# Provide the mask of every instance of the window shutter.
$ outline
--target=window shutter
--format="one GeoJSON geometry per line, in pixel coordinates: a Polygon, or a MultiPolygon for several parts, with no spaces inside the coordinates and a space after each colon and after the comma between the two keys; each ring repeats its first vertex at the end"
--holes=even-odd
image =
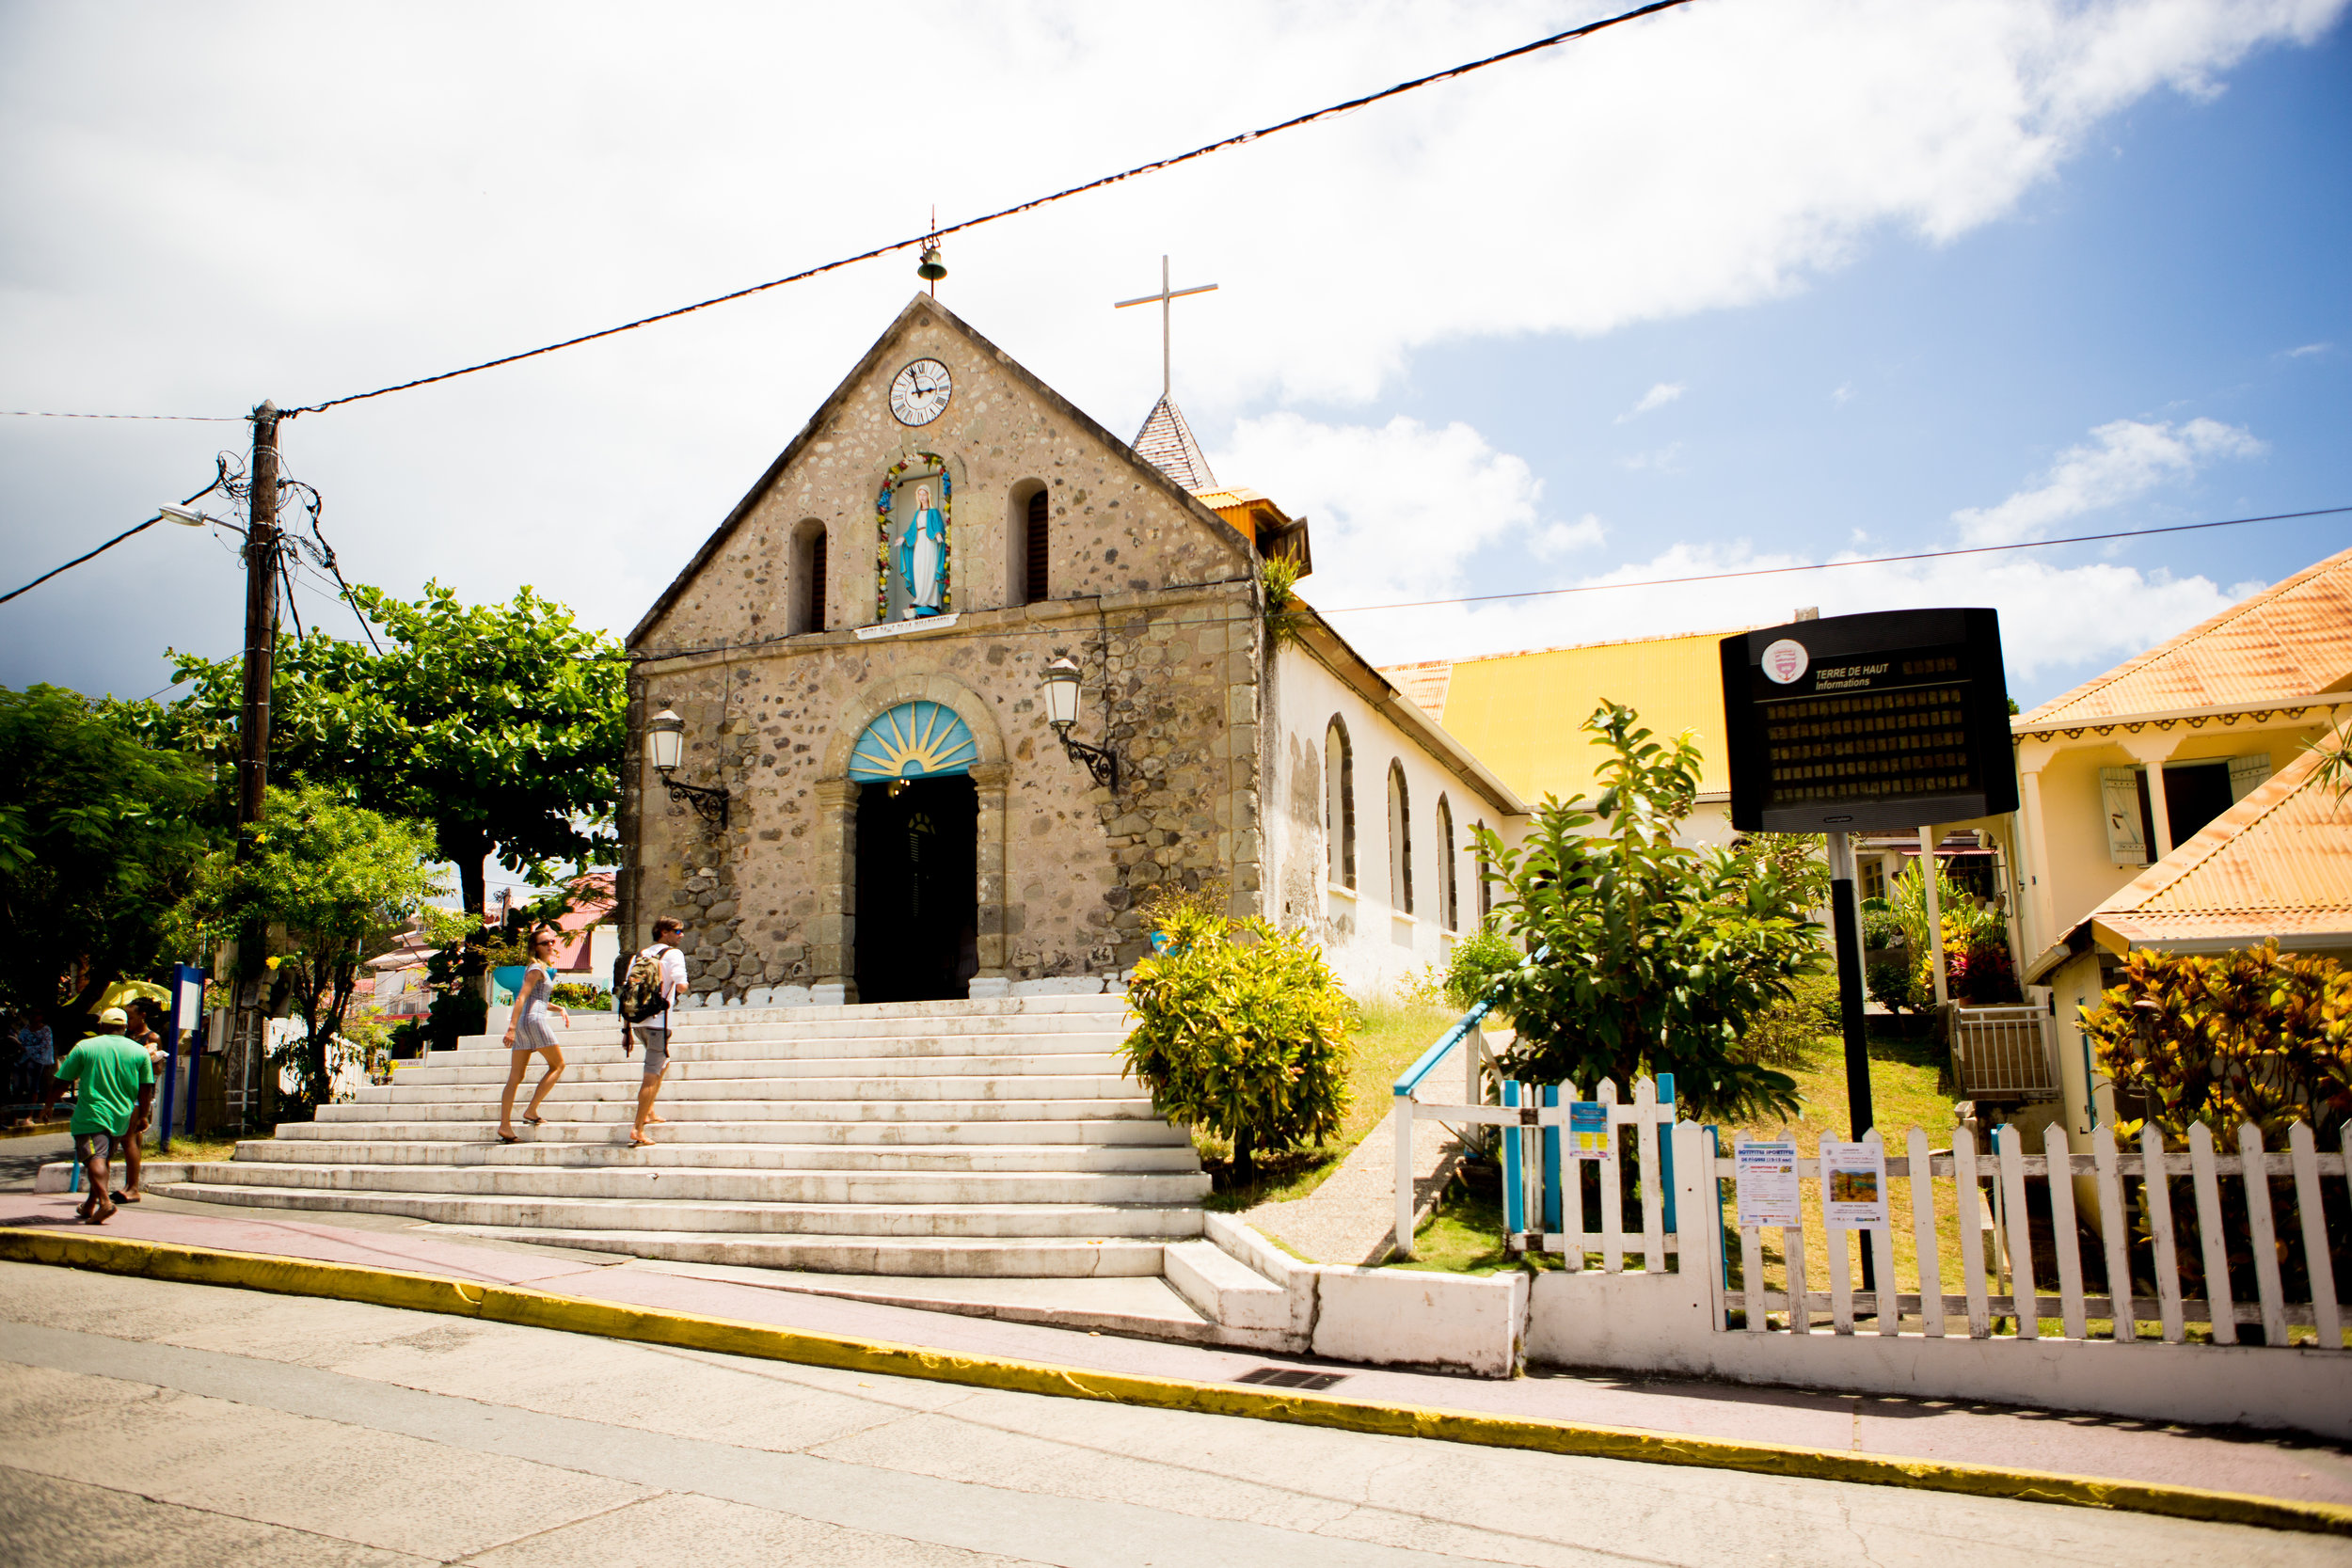
{"type": "Polygon", "coordinates": [[[809,597],[808,629],[813,631],[826,630],[828,565],[826,531],[818,531],[812,540],[809,557],[809,579],[806,588],[809,597]]]}
{"type": "Polygon", "coordinates": [[[1049,595],[1049,499],[1046,491],[1039,490],[1028,500],[1025,525],[1025,601],[1031,603],[1045,601],[1049,595]]]}
{"type": "Polygon", "coordinates": [[[2102,768],[2099,773],[2107,843],[2112,862],[2119,864],[2147,864],[2149,858],[2142,832],[2137,770],[2132,768],[2102,768]]]}
{"type": "Polygon", "coordinates": [[[2233,757],[2228,762],[2232,802],[2241,800],[2266,781],[2272,772],[2269,754],[2265,752],[2233,757]]]}

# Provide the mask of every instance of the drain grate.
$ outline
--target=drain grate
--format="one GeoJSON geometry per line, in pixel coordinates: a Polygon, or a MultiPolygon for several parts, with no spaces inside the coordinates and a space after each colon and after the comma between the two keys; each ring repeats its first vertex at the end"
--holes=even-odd
{"type": "Polygon", "coordinates": [[[1295,1367],[1266,1366],[1255,1369],[1234,1379],[1237,1383],[1310,1391],[1325,1390],[1346,1379],[1350,1374],[1315,1371],[1295,1367]]]}

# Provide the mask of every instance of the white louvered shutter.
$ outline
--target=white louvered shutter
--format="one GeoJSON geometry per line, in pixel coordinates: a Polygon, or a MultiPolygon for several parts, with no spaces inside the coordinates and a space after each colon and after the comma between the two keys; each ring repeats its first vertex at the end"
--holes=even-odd
{"type": "Polygon", "coordinates": [[[2104,768],[2100,769],[2102,804],[2105,815],[2106,838],[2111,859],[2117,864],[2147,864],[2149,858],[2143,832],[2139,800],[2137,769],[2130,768],[2104,768]]]}
{"type": "Polygon", "coordinates": [[[2272,772],[2269,754],[2265,752],[2233,757],[2228,762],[2232,802],[2241,800],[2266,781],[2272,772]]]}

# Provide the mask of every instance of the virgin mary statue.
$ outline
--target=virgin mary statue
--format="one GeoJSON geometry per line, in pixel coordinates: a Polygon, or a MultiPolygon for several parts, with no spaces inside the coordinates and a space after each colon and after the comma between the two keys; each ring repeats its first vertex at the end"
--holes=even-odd
{"type": "Polygon", "coordinates": [[[907,618],[938,615],[942,609],[946,545],[944,515],[932,505],[929,485],[918,485],[914,492],[913,512],[898,545],[899,569],[909,595],[907,618]]]}

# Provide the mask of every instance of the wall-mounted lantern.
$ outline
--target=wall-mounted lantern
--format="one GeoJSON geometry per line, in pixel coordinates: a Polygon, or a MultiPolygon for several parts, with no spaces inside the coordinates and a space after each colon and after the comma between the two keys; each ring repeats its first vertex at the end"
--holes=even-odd
{"type": "Polygon", "coordinates": [[[1098,786],[1115,791],[1118,787],[1118,760],[1110,751],[1073,740],[1069,733],[1079,718],[1081,674],[1076,665],[1066,657],[1056,659],[1046,667],[1043,676],[1049,722],[1071,758],[1087,767],[1098,786]]]}
{"type": "Polygon", "coordinates": [[[672,800],[688,800],[706,820],[726,828],[729,818],[729,799],[723,787],[698,786],[678,782],[672,776],[682,761],[684,720],[674,711],[666,708],[646,722],[645,748],[648,764],[660,774],[672,800]]]}

